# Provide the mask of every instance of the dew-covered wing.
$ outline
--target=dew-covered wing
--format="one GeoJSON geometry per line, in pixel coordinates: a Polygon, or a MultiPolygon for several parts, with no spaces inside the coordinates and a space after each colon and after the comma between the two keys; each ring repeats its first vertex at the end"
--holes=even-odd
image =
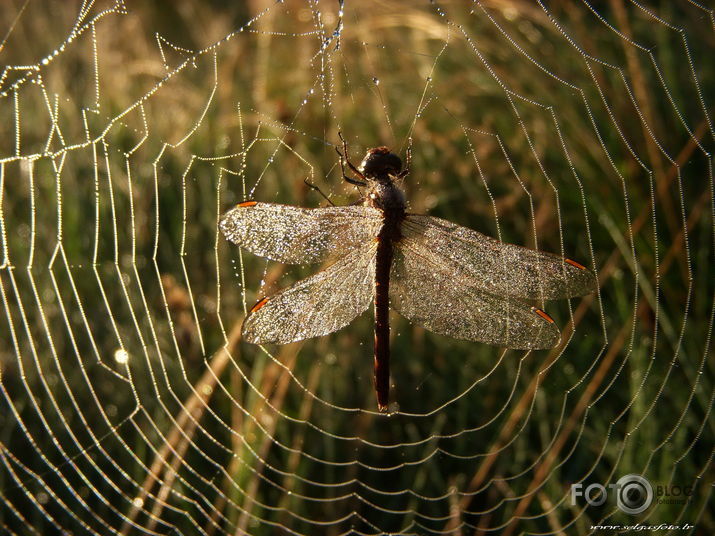
{"type": "Polygon", "coordinates": [[[220,227],[227,239],[262,257],[288,264],[316,263],[339,256],[374,238],[380,229],[382,218],[380,211],[371,207],[363,206],[330,207],[309,209],[287,205],[249,201],[237,205],[222,217],[220,227]]]}
{"type": "Polygon", "coordinates": [[[262,299],[254,306],[244,322],[242,332],[244,340],[255,344],[274,343],[283,344],[328,334],[345,326],[367,309],[373,298],[374,292],[376,242],[370,241],[349,253],[327,268],[271,296],[262,299]]]}
{"type": "Polygon", "coordinates": [[[538,349],[551,348],[558,343],[561,334],[552,319],[542,311],[511,297],[493,294],[476,284],[474,275],[464,270],[461,265],[448,258],[437,256],[425,243],[408,237],[397,243],[390,277],[390,306],[413,322],[431,331],[455,338],[482,342],[493,345],[517,349],[538,349]]]}
{"type": "Polygon", "coordinates": [[[445,259],[458,266],[460,270],[470,275],[473,284],[495,295],[506,295],[526,299],[559,299],[588,294],[596,288],[596,280],[593,273],[577,262],[556,255],[502,242],[475,231],[438,218],[422,215],[409,214],[405,219],[402,226],[403,240],[409,243],[418,241],[424,251],[430,251],[432,257],[445,259]]]}

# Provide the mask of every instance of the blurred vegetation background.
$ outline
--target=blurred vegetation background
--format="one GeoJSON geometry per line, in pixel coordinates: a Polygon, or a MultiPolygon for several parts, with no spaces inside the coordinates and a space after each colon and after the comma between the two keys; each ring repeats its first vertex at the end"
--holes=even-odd
{"type": "Polygon", "coordinates": [[[492,0],[480,2],[194,2],[76,2],[11,0],[0,5],[0,89],[2,292],[4,319],[0,333],[1,426],[0,527],[9,533],[312,534],[378,533],[435,534],[589,534],[596,523],[692,523],[694,534],[713,534],[713,294],[713,13],[693,2],[597,3],[492,0]],[[342,182],[335,148],[341,130],[357,163],[369,147],[384,144],[403,155],[412,136],[413,164],[405,185],[412,212],[427,212],[510,242],[568,255],[598,272],[599,294],[545,305],[563,331],[562,343],[551,351],[509,351],[434,335],[393,314],[393,416],[376,415],[372,378],[372,313],[368,312],[338,334],[287,346],[261,348],[240,342],[240,322],[255,298],[314,272],[315,266],[287,267],[242,253],[218,234],[217,218],[234,203],[247,198],[315,207],[327,204],[304,180],[319,186],[337,204],[353,203],[359,194],[342,182]],[[620,512],[612,495],[601,507],[571,500],[570,484],[608,483],[630,473],[643,474],[657,489],[692,486],[687,504],[655,504],[637,517],[620,512]]]}

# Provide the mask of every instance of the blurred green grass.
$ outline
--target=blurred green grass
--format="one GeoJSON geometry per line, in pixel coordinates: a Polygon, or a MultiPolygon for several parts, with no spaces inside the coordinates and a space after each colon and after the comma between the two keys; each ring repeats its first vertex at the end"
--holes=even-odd
{"type": "MultiPolygon", "coordinates": [[[[712,328],[713,262],[710,161],[695,145],[662,91],[652,66],[585,10],[568,3],[551,5],[553,15],[577,42],[604,63],[589,61],[567,43],[539,8],[524,2],[488,2],[484,9],[446,2],[443,17],[432,6],[407,3],[347,5],[339,50],[315,55],[337,24],[335,4],[322,6],[322,28],[307,3],[152,3],[128,5],[128,14],[98,21],[99,108],[83,122],[81,110],[96,107],[90,31],[42,71],[42,87],[19,91],[23,155],[35,154],[31,185],[28,161],[9,161],[4,168],[3,224],[14,272],[3,272],[7,314],[19,336],[14,351],[10,329],[2,355],[2,384],[30,430],[43,429],[36,401],[64,446],[77,442],[96,452],[76,404],[109,454],[99,464],[106,472],[129,466],[134,480],[150,489],[145,470],[118,439],[139,447],[133,455],[150,465],[158,449],[196,443],[179,456],[182,492],[204,497],[233,524],[250,521],[198,476],[210,475],[229,498],[253,513],[309,534],[312,527],[290,515],[253,505],[250,497],[313,519],[336,519],[354,510],[383,530],[397,530],[411,520],[410,515],[387,514],[356,499],[313,503],[284,492],[331,497],[353,491],[387,509],[417,508],[423,515],[450,516],[450,502],[418,499],[446,495],[453,486],[467,494],[455,499],[462,521],[509,530],[555,532],[580,512],[567,504],[570,481],[607,482],[642,470],[653,482],[699,483],[693,505],[654,507],[648,523],[699,520],[701,531],[715,528],[708,502],[712,477],[699,478],[712,453],[712,361],[699,370],[712,328]],[[341,407],[373,410],[370,313],[334,335],[268,351],[234,341],[217,383],[208,372],[244,315],[243,279],[249,307],[266,280],[273,289],[311,273],[314,267],[286,268],[243,254],[216,233],[217,216],[248,193],[256,199],[314,207],[325,202],[302,182],[306,177],[343,204],[356,200],[355,192],[341,183],[334,146],[341,130],[356,162],[371,145],[386,144],[404,153],[408,134],[413,137],[413,172],[405,184],[411,207],[513,242],[568,255],[599,271],[603,288],[598,298],[546,305],[563,329],[574,311],[578,324],[564,352],[521,354],[433,335],[393,316],[393,396],[402,411],[425,414],[464,392],[475,380],[489,374],[476,388],[430,418],[381,417],[341,411],[311,399],[286,372],[281,364],[321,399],[341,407]],[[321,463],[277,447],[273,440],[326,460],[387,467],[423,458],[438,448],[465,458],[437,454],[429,461],[386,472],[321,463]],[[210,408],[197,411],[200,427],[184,422],[185,436],[167,439],[195,389],[210,408]],[[291,475],[318,481],[358,480],[379,491],[414,489],[417,497],[378,495],[359,485],[323,489],[291,475]],[[245,32],[202,54],[153,90],[168,72],[257,15],[245,32]],[[125,371],[111,360],[120,345],[132,355],[131,384],[116,378],[125,371]],[[487,14],[536,61],[570,86],[541,70],[512,48],[487,14]],[[678,173],[640,124],[640,111],[668,157],[683,156],[678,173]],[[55,93],[62,136],[46,142],[55,93]],[[402,447],[386,449],[332,438],[324,432],[402,447]],[[61,152],[73,144],[59,173],[45,150],[61,152]],[[281,414],[313,423],[317,429],[276,416],[263,397],[281,414]],[[683,213],[689,225],[687,248],[682,241],[683,213]],[[639,106],[634,109],[623,83],[625,77],[639,106]],[[282,487],[268,485],[256,476],[262,473],[282,487]],[[114,438],[102,412],[118,427],[114,438]],[[42,381],[58,399],[55,409],[42,381]],[[58,233],[67,265],[56,249],[58,233]]],[[[634,40],[648,42],[680,112],[705,147],[713,147],[679,34],[630,8],[625,17],[634,40]]],[[[5,64],[32,64],[67,35],[78,6],[30,4],[5,42],[1,58],[5,64]]],[[[706,20],[662,4],[659,13],[686,28],[703,96],[712,96],[713,73],[705,58],[714,41],[706,20]]],[[[10,97],[0,108],[4,158],[14,153],[14,108],[10,97]]],[[[28,443],[8,411],[1,418],[8,452],[22,452],[28,443]]],[[[592,507],[564,532],[583,534],[608,511],[592,507]]],[[[36,439],[57,465],[82,450],[55,451],[50,437],[36,439]]],[[[622,27],[618,1],[598,7],[601,15],[622,27]]],[[[5,472],[1,489],[14,501],[25,501],[5,472]]],[[[1,7],[0,20],[13,21],[21,3],[1,7]]],[[[187,521],[160,507],[161,516],[193,531],[187,521]]],[[[37,528],[48,523],[36,510],[28,509],[37,528]]],[[[250,531],[271,534],[268,525],[250,531]]],[[[29,455],[23,463],[41,468],[29,455]]],[[[141,492],[126,486],[128,498],[141,492]]],[[[444,530],[448,522],[426,525],[444,530]]]]}

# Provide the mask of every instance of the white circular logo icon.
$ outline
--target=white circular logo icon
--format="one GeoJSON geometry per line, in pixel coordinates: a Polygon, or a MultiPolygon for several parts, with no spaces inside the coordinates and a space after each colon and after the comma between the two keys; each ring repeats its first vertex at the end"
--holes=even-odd
{"type": "Polygon", "coordinates": [[[644,511],[651,505],[653,498],[653,490],[648,480],[641,476],[633,474],[622,476],[616,483],[617,503],[618,508],[625,513],[632,515],[638,514],[644,511]]]}

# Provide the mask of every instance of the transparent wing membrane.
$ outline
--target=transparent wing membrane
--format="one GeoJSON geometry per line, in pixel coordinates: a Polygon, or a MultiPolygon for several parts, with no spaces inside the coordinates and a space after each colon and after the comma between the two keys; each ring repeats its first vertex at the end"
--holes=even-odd
{"type": "Polygon", "coordinates": [[[363,206],[331,207],[310,209],[280,204],[251,202],[241,203],[225,214],[220,223],[221,230],[228,239],[257,255],[288,264],[316,263],[345,254],[376,236],[382,221],[381,212],[371,207],[363,206]]]}
{"type": "Polygon", "coordinates": [[[390,300],[392,307],[411,321],[433,332],[456,338],[482,342],[514,349],[541,349],[554,347],[559,341],[559,330],[548,316],[536,309],[515,299],[486,292],[477,282],[473,274],[458,263],[445,257],[440,257],[430,244],[412,238],[405,238],[397,245],[391,273],[390,300]]]}
{"type": "Polygon", "coordinates": [[[596,281],[593,273],[579,264],[556,255],[505,243],[445,220],[429,216],[411,214],[406,217],[402,227],[403,239],[407,245],[419,242],[422,250],[429,253],[431,258],[448,260],[460,271],[470,276],[473,285],[494,294],[530,299],[552,300],[588,294],[596,288],[596,281]]]}
{"type": "Polygon", "coordinates": [[[339,260],[327,268],[257,303],[245,320],[243,326],[243,338],[248,342],[259,344],[268,343],[284,344],[331,333],[347,325],[357,316],[366,310],[373,298],[374,284],[376,242],[370,241],[339,260]]]}

